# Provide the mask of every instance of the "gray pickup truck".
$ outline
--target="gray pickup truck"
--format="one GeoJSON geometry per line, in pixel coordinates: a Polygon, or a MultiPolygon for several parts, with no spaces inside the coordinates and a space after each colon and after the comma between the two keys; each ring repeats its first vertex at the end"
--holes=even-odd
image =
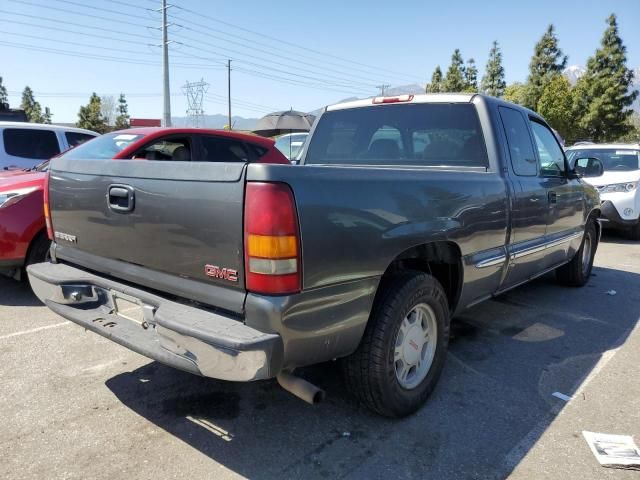
{"type": "Polygon", "coordinates": [[[314,126],[299,166],[246,163],[105,160],[56,158],[51,163],[48,197],[52,243],[50,263],[35,264],[28,269],[32,289],[51,310],[79,325],[160,362],[198,375],[235,382],[277,378],[282,386],[310,403],[319,400],[324,392],[292,373],[300,367],[340,358],[348,387],[365,406],[384,416],[406,416],[420,407],[434,388],[445,361],[452,315],[552,270],[563,285],[582,286],[588,281],[600,235],[598,192],[579,177],[602,174],[598,159],[578,159],[570,166],[551,128],[536,113],[494,98],[469,94],[439,94],[374,98],[327,107],[314,126]]]}

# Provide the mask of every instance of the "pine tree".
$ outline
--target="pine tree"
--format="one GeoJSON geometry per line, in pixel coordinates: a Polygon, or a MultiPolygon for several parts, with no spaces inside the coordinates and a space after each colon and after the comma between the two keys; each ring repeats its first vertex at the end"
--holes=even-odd
{"type": "Polygon", "coordinates": [[[481,91],[486,94],[496,97],[502,97],[504,93],[506,86],[504,78],[504,69],[502,65],[502,54],[497,41],[494,41],[491,48],[484,75],[481,82],[481,91]]]}
{"type": "Polygon", "coordinates": [[[629,120],[633,112],[630,107],[637,96],[638,91],[631,91],[633,80],[633,71],[627,67],[626,48],[623,44],[618,32],[616,16],[612,14],[607,20],[608,26],[603,35],[600,48],[596,50],[595,55],[588,60],[586,72],[576,85],[576,92],[580,94],[576,100],[574,113],[578,119],[581,138],[588,138],[596,142],[613,141],[628,134],[633,127],[629,120]]]}
{"type": "Polygon", "coordinates": [[[427,84],[426,89],[426,93],[438,93],[442,91],[442,83],[443,79],[442,76],[442,72],[439,64],[434,71],[431,78],[431,83],[427,84]]]}
{"type": "Polygon", "coordinates": [[[0,75],[0,109],[4,108],[8,108],[9,104],[7,89],[6,88],[3,84],[3,79],[0,75]]]}
{"type": "Polygon", "coordinates": [[[562,52],[558,45],[558,39],[553,25],[549,25],[546,32],[534,47],[534,53],[531,59],[529,67],[529,75],[527,79],[527,90],[525,98],[525,106],[536,111],[538,102],[547,83],[550,82],[554,75],[561,73],[566,66],[567,58],[562,52]]]}
{"type": "Polygon", "coordinates": [[[572,87],[566,77],[560,74],[556,74],[546,85],[538,102],[538,111],[560,135],[564,138],[567,143],[572,143],[577,140],[576,136],[577,134],[573,109],[572,87]]]}
{"type": "Polygon", "coordinates": [[[448,69],[446,76],[442,85],[442,92],[462,92],[465,88],[465,74],[464,61],[459,49],[456,49],[453,54],[451,60],[451,64],[448,69]]]}
{"type": "Polygon", "coordinates": [[[465,86],[463,90],[467,92],[473,93],[478,92],[478,83],[477,81],[478,71],[473,58],[470,58],[467,62],[466,67],[464,71],[464,76],[465,86]]]}
{"type": "Polygon", "coordinates": [[[76,125],[80,128],[91,130],[100,133],[104,133],[109,130],[101,111],[101,98],[94,92],[91,96],[89,102],[86,106],[81,106],[78,115],[79,119],[76,125]]]}
{"type": "Polygon", "coordinates": [[[23,91],[22,95],[22,99],[20,107],[25,113],[29,122],[38,123],[42,123],[44,120],[42,113],[41,105],[37,102],[35,100],[33,92],[29,86],[26,86],[23,91]]]}
{"type": "Polygon", "coordinates": [[[128,107],[125,95],[121,93],[118,100],[117,113],[115,124],[115,129],[124,129],[129,128],[129,120],[128,107]]]}
{"type": "Polygon", "coordinates": [[[45,107],[45,111],[43,117],[43,122],[41,123],[47,124],[51,124],[52,114],[49,107],[45,107]]]}

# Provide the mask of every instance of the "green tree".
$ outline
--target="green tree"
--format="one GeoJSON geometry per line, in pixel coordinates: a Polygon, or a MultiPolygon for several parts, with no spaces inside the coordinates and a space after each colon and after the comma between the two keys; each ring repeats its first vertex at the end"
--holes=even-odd
{"type": "Polygon", "coordinates": [[[29,86],[26,86],[23,91],[21,103],[20,108],[25,111],[25,113],[29,122],[38,123],[43,123],[44,119],[42,113],[42,109],[40,104],[35,100],[33,92],[29,86]]]}
{"type": "Polygon", "coordinates": [[[529,69],[529,75],[527,79],[527,89],[524,106],[536,111],[538,102],[546,85],[556,74],[560,74],[566,66],[567,59],[558,45],[558,39],[553,25],[549,25],[547,30],[535,46],[533,55],[530,62],[529,69]]]}
{"type": "Polygon", "coordinates": [[[0,75],[0,108],[3,108],[3,106],[7,106],[7,109],[9,104],[9,103],[7,90],[3,83],[3,79],[0,75]]]}
{"type": "Polygon", "coordinates": [[[473,58],[470,58],[467,62],[466,66],[464,70],[464,81],[465,85],[463,91],[473,93],[478,92],[478,80],[477,82],[478,71],[473,58]]]}
{"type": "Polygon", "coordinates": [[[485,70],[485,74],[482,79],[481,84],[481,91],[486,94],[496,97],[500,97],[503,96],[506,86],[504,78],[504,69],[502,63],[502,54],[497,41],[494,41],[491,48],[485,70]]]}
{"type": "Polygon", "coordinates": [[[435,69],[432,75],[430,83],[426,85],[426,93],[438,93],[443,91],[442,87],[443,79],[442,72],[439,64],[435,69]]]}
{"type": "Polygon", "coordinates": [[[538,102],[537,110],[549,123],[553,128],[557,130],[567,143],[573,143],[576,139],[577,134],[573,109],[572,89],[568,80],[562,74],[556,74],[546,85],[538,102]]]}
{"type": "Polygon", "coordinates": [[[616,16],[612,14],[607,19],[607,27],[603,35],[600,46],[596,51],[594,56],[589,58],[585,74],[580,79],[576,87],[576,91],[579,95],[575,102],[575,113],[578,120],[581,137],[590,139],[595,142],[613,141],[632,132],[633,126],[629,121],[633,111],[630,107],[639,93],[631,89],[633,82],[633,71],[627,67],[626,49],[619,35],[616,16]]]}
{"type": "Polygon", "coordinates": [[[640,113],[634,112],[627,121],[630,126],[629,132],[621,136],[614,141],[624,143],[640,143],[640,113]]]}
{"type": "Polygon", "coordinates": [[[86,106],[81,106],[78,115],[78,121],[76,125],[80,128],[91,130],[100,133],[104,133],[109,130],[101,111],[101,98],[94,92],[91,96],[89,102],[86,106]]]}
{"type": "Polygon", "coordinates": [[[503,99],[517,104],[523,105],[525,101],[526,91],[527,90],[526,85],[520,82],[516,82],[509,85],[505,88],[503,95],[503,99]]]}
{"type": "Polygon", "coordinates": [[[447,71],[447,73],[442,85],[442,92],[462,92],[465,88],[465,74],[464,61],[459,49],[456,48],[451,58],[451,63],[447,71]]]}
{"type": "Polygon", "coordinates": [[[52,114],[49,107],[45,107],[45,109],[43,117],[43,122],[41,123],[50,124],[51,124],[52,114]]]}
{"type": "Polygon", "coordinates": [[[115,129],[124,129],[129,128],[129,121],[130,117],[128,113],[128,107],[125,95],[121,93],[118,100],[117,113],[115,124],[115,129]]]}

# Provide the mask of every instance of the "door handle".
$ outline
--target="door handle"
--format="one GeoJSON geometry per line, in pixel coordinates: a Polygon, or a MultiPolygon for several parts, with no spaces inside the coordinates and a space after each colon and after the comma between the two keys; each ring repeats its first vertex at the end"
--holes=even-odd
{"type": "Polygon", "coordinates": [[[135,204],[135,195],[133,187],[126,185],[111,185],[109,187],[107,196],[109,208],[113,211],[120,213],[124,213],[133,211],[135,204]]]}
{"type": "Polygon", "coordinates": [[[557,196],[556,192],[550,191],[548,194],[549,202],[554,204],[557,203],[557,196]]]}

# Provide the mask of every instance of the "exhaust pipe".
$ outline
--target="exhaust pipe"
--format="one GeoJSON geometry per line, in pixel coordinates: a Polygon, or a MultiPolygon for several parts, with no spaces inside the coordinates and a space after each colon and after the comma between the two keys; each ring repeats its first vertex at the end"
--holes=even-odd
{"type": "Polygon", "coordinates": [[[321,389],[303,379],[285,371],[281,371],[276,378],[281,387],[301,399],[310,404],[316,404],[324,400],[325,396],[325,392],[321,389]]]}

